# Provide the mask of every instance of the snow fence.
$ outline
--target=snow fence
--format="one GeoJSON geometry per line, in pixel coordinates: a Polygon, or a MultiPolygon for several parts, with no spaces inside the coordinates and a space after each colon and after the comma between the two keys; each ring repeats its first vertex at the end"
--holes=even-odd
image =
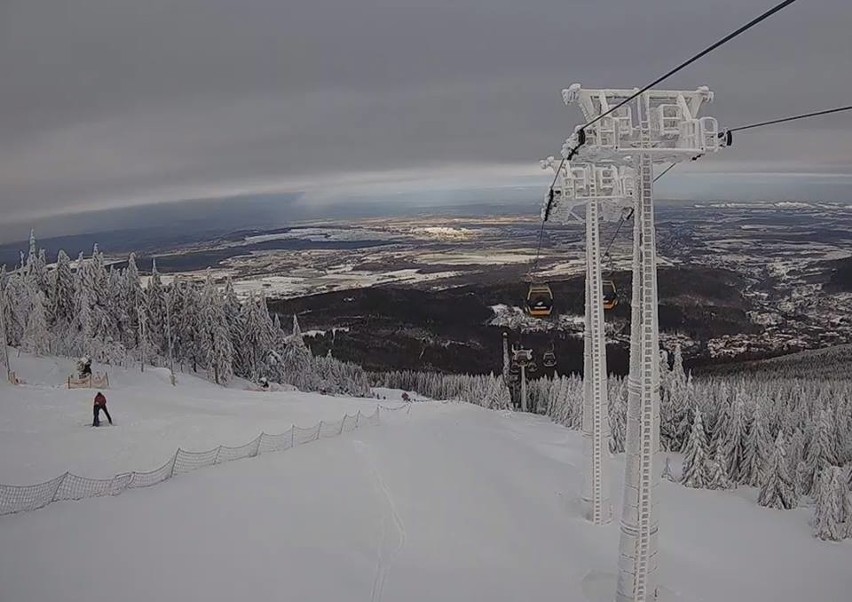
{"type": "Polygon", "coordinates": [[[94,479],[83,477],[67,472],[51,480],[36,485],[18,486],[0,484],[0,516],[20,512],[35,510],[55,502],[121,494],[127,490],[148,487],[161,483],[175,476],[206,467],[269,453],[285,451],[295,446],[337,436],[364,426],[379,426],[381,411],[395,412],[400,411],[410,412],[411,404],[407,403],[397,407],[377,406],[373,414],[367,416],[359,411],[356,415],[345,415],[342,419],[332,422],[320,421],[314,426],[305,428],[294,425],[287,432],[280,434],[268,434],[263,432],[250,442],[237,447],[219,446],[206,451],[194,452],[178,448],[173,456],[163,465],[153,471],[120,473],[109,479],[94,479]]]}

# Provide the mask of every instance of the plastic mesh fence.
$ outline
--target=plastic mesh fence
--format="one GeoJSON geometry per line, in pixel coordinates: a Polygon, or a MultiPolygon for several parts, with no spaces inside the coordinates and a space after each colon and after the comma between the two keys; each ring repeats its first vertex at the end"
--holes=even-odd
{"type": "Polygon", "coordinates": [[[292,428],[291,431],[277,435],[272,435],[265,433],[261,433],[258,453],[261,454],[283,451],[290,448],[292,444],[292,428]]]}
{"type": "Polygon", "coordinates": [[[128,488],[140,488],[152,486],[162,482],[171,477],[174,464],[176,460],[176,453],[173,458],[169,460],[161,467],[148,472],[133,472],[128,488]]]}
{"type": "Polygon", "coordinates": [[[180,449],[177,450],[174,466],[173,475],[186,473],[197,469],[213,465],[216,461],[220,448],[214,448],[214,449],[202,452],[190,452],[180,449]]]}
{"type": "Polygon", "coordinates": [[[178,449],[172,458],[160,467],[151,471],[120,473],[109,479],[90,479],[67,472],[49,481],[34,485],[20,486],[0,484],[0,516],[20,512],[38,509],[56,501],[75,500],[108,495],[117,495],[128,489],[144,488],[158,484],[174,476],[216,464],[252,457],[265,453],[278,452],[323,438],[330,438],[361,427],[380,425],[380,412],[410,412],[410,402],[397,407],[378,406],[370,416],[359,412],[355,416],[346,415],[340,420],[332,422],[320,422],[314,426],[306,428],[295,426],[283,434],[262,433],[252,441],[238,447],[220,446],[203,452],[194,452],[178,449]]]}
{"type": "Polygon", "coordinates": [[[64,474],[49,481],[40,484],[27,486],[6,486],[0,487],[0,509],[1,513],[15,512],[38,509],[52,502],[58,488],[66,475],[64,474]]]}
{"type": "Polygon", "coordinates": [[[343,421],[339,420],[340,421],[328,422],[321,422],[320,437],[325,438],[329,438],[334,437],[342,433],[343,421]]]}

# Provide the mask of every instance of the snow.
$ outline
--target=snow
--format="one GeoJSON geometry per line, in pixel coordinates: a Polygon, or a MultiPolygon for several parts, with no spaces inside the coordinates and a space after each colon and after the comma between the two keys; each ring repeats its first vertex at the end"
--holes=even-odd
{"type": "Polygon", "coordinates": [[[313,329],[302,331],[302,337],[310,337],[323,336],[331,332],[333,336],[338,332],[349,332],[351,328],[347,327],[334,327],[328,330],[317,329],[313,329]]]}
{"type": "MultiPolygon", "coordinates": [[[[16,602],[224,601],[247,599],[433,601],[612,600],[618,552],[618,520],[599,528],[582,519],[578,499],[582,478],[582,437],[539,416],[489,411],[467,404],[419,402],[408,415],[383,413],[382,425],[288,450],[195,471],[151,488],[108,497],[56,503],[38,511],[0,517],[0,598],[16,602]]],[[[360,409],[373,410],[376,402],[296,393],[259,393],[221,388],[182,373],[174,388],[160,369],[140,373],[109,368],[113,388],[107,392],[116,427],[96,429],[81,426],[90,418],[91,391],[59,389],[71,361],[20,357],[12,361],[29,386],[0,385],[0,482],[33,482],[71,468],[89,477],[154,466],[177,447],[201,450],[220,443],[244,443],[262,430],[271,432],[360,409]]],[[[852,586],[852,541],[826,543],[812,537],[806,508],[780,512],[755,505],[756,490],[745,486],[733,491],[693,490],[664,480],[661,485],[660,599],[697,602],[715,600],[842,602],[852,586]]],[[[614,459],[611,484],[618,517],[624,455],[614,459]]],[[[376,390],[389,399],[401,398],[400,391],[376,390]]]]}
{"type": "Polygon", "coordinates": [[[248,297],[251,292],[261,291],[276,298],[287,298],[336,291],[365,288],[381,284],[410,284],[430,282],[455,277],[462,272],[448,271],[429,273],[422,273],[415,268],[392,270],[384,272],[371,272],[352,269],[351,265],[321,272],[310,271],[302,276],[269,276],[251,279],[241,278],[233,283],[235,292],[241,299],[248,297]]]}
{"type": "Polygon", "coordinates": [[[228,388],[219,387],[199,377],[177,372],[177,386],[170,385],[168,369],[146,367],[146,372],[94,364],[93,372],[109,372],[110,389],[104,391],[116,427],[91,428],[93,389],[64,389],[67,376],[74,372],[74,360],[17,356],[12,352],[12,368],[27,385],[15,387],[0,384],[0,483],[17,485],[37,483],[56,477],[67,470],[85,477],[106,478],[123,471],[150,470],[163,464],[179,447],[191,451],[201,451],[220,445],[237,446],[251,441],[262,431],[272,434],[284,433],[294,424],[305,427],[313,426],[320,420],[339,420],[345,413],[372,412],[377,404],[375,399],[354,399],[296,392],[266,392],[247,390],[251,383],[238,379],[228,388]]]}

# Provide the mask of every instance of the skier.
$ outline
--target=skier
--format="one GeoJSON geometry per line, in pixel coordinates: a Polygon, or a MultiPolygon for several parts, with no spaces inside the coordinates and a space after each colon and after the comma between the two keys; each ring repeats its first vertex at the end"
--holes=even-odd
{"type": "Polygon", "coordinates": [[[106,406],[107,401],[105,396],[99,391],[94,398],[93,413],[93,426],[96,427],[100,426],[99,412],[103,410],[111,426],[113,422],[106,406]]]}

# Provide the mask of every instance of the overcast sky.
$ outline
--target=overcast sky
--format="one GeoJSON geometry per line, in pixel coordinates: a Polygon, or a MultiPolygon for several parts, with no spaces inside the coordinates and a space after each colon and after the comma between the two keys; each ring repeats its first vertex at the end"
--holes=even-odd
{"type": "MultiPolygon", "coordinates": [[[[578,109],[561,105],[560,89],[575,81],[589,87],[629,87],[641,85],[771,6],[776,0],[172,0],[0,0],[0,202],[4,222],[36,223],[43,216],[146,203],[243,194],[305,191],[303,202],[400,190],[528,184],[541,177],[535,160],[555,151],[580,118],[578,109]]],[[[717,101],[707,109],[724,127],[852,102],[852,2],[848,0],[801,0],[669,81],[671,87],[711,86],[717,101]]],[[[844,115],[739,136],[736,147],[687,169],[720,172],[796,173],[835,173],[841,180],[852,175],[852,116],[844,115]]],[[[677,184],[686,194],[712,184],[712,177],[684,177],[677,184]]],[[[793,174],[797,189],[808,178],[793,174]]]]}

